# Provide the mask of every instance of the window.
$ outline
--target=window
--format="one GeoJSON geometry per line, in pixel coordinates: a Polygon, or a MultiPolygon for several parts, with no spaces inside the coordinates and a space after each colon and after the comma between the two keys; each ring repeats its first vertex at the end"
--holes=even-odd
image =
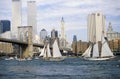
{"type": "Polygon", "coordinates": [[[98,16],[100,16],[99,12],[97,15],[98,16]]]}

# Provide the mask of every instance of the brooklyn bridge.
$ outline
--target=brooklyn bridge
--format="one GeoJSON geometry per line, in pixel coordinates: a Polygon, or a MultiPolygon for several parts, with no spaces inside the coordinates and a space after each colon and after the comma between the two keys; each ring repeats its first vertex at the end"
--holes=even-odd
{"type": "MultiPolygon", "coordinates": [[[[44,44],[36,43],[32,42],[34,41],[33,38],[34,37],[32,31],[32,26],[21,26],[23,27],[18,27],[18,38],[16,39],[10,39],[4,38],[0,38],[0,44],[1,42],[0,47],[0,54],[10,54],[14,53],[14,55],[18,55],[19,53],[19,57],[24,58],[30,58],[28,57],[32,58],[35,52],[38,53],[40,53],[40,50],[37,49],[42,49],[44,46],[44,44]],[[16,46],[18,47],[15,47],[16,46]]],[[[69,51],[69,49],[65,48],[64,49],[60,48],[61,52],[62,51],[64,50],[69,51]]],[[[51,47],[50,47],[51,49],[53,48],[51,47]]]]}

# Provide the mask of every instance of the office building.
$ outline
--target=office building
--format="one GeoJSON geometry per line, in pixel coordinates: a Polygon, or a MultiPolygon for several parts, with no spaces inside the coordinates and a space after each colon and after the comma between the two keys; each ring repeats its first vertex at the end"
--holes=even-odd
{"type": "Polygon", "coordinates": [[[18,26],[21,26],[22,24],[22,1],[20,0],[12,0],[12,29],[11,27],[12,31],[12,38],[15,39],[18,37],[18,26]]]}
{"type": "Polygon", "coordinates": [[[40,32],[40,37],[41,39],[45,39],[47,36],[47,31],[44,29],[43,28],[40,32]]]}
{"type": "Polygon", "coordinates": [[[0,33],[5,33],[6,31],[10,31],[10,26],[11,24],[9,20],[0,20],[0,33]]]}
{"type": "Polygon", "coordinates": [[[54,28],[51,32],[51,38],[58,38],[58,30],[57,32],[54,28]]]}
{"type": "Polygon", "coordinates": [[[61,48],[65,48],[67,45],[66,37],[65,33],[65,29],[64,24],[65,26],[64,18],[62,16],[61,23],[61,29],[60,38],[59,43],[60,41],[60,46],[61,48]]]}
{"type": "Polygon", "coordinates": [[[0,23],[0,34],[4,33],[3,32],[3,26],[1,22],[0,23]]]}
{"type": "Polygon", "coordinates": [[[107,37],[109,41],[112,40],[116,39],[120,39],[120,33],[113,31],[112,24],[110,22],[107,30],[107,37]]]}
{"type": "Polygon", "coordinates": [[[65,30],[64,24],[65,26],[64,18],[62,16],[61,23],[61,37],[59,38],[64,39],[66,39],[65,30]]]}
{"type": "Polygon", "coordinates": [[[106,34],[105,27],[106,29],[105,22],[105,16],[101,13],[91,13],[93,14],[89,14],[88,17],[88,41],[92,42],[96,42],[101,41],[101,37],[104,31],[104,36],[106,36],[106,34]]]}
{"type": "Polygon", "coordinates": [[[77,36],[75,34],[73,37],[73,41],[76,42],[77,42],[77,36]]]}
{"type": "Polygon", "coordinates": [[[36,13],[37,10],[36,5],[36,1],[28,1],[27,4],[28,9],[27,10],[27,24],[28,26],[32,26],[33,28],[33,35],[36,35],[37,33],[37,17],[36,19],[37,15],[37,11],[36,13]]]}

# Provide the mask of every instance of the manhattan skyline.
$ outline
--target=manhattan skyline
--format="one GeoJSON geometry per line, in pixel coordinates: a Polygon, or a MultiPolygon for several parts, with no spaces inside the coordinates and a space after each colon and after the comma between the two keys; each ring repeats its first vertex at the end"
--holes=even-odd
{"type": "MultiPolygon", "coordinates": [[[[83,40],[87,41],[87,20],[88,14],[90,14],[96,12],[102,12],[106,17],[106,27],[108,27],[108,23],[111,22],[113,27],[114,31],[120,32],[120,12],[120,1],[118,0],[115,1],[111,0],[48,0],[50,1],[42,0],[22,0],[22,24],[23,26],[27,25],[27,1],[36,1],[37,7],[37,30],[39,35],[40,30],[44,28],[44,30],[45,28],[48,32],[50,36],[50,31],[54,28],[59,31],[59,35],[60,34],[60,30],[61,26],[60,25],[62,16],[63,18],[64,16],[65,26],[65,32],[67,36],[67,40],[70,41],[72,41],[73,37],[73,35],[77,35],[78,39],[79,40],[83,40]]],[[[2,0],[0,3],[0,18],[1,20],[8,19],[6,20],[11,20],[12,16],[12,0],[2,0]]],[[[107,28],[106,29],[107,31],[107,28]]]]}

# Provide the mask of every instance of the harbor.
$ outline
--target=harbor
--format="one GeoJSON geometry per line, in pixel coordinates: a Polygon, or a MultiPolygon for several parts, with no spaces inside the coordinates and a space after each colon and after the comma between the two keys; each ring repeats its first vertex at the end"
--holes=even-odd
{"type": "Polygon", "coordinates": [[[0,79],[120,79],[120,7],[120,1],[118,0],[115,1],[111,0],[105,0],[107,1],[101,0],[47,0],[49,1],[43,0],[1,0],[0,3],[0,61],[0,79]]]}
{"type": "Polygon", "coordinates": [[[43,60],[44,59],[35,59],[27,61],[24,61],[20,62],[16,60],[0,60],[0,79],[97,79],[95,78],[102,79],[119,79],[120,77],[120,56],[116,56],[115,58],[108,60],[100,61],[96,61],[84,60],[83,58],[79,57],[80,58],[75,57],[73,58],[71,57],[67,58],[63,61],[56,62],[43,60]]]}

